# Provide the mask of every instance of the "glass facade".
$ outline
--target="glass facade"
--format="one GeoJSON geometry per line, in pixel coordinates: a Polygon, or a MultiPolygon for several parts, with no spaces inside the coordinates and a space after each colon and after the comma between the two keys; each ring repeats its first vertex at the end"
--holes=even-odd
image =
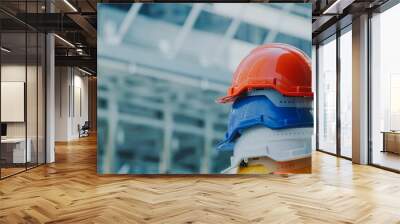
{"type": "Polygon", "coordinates": [[[352,68],[352,28],[350,24],[337,34],[330,37],[318,45],[316,59],[316,63],[317,77],[313,78],[317,80],[317,109],[318,113],[317,124],[317,137],[316,142],[317,149],[326,152],[350,159],[352,156],[352,68]]]}
{"type": "Polygon", "coordinates": [[[348,30],[340,36],[340,88],[340,140],[340,154],[345,157],[352,158],[352,38],[351,25],[348,30]]]}
{"type": "Polygon", "coordinates": [[[337,137],[336,112],[337,90],[336,85],[337,79],[336,52],[337,54],[336,45],[336,39],[334,38],[319,46],[318,51],[318,125],[318,149],[321,150],[336,154],[337,142],[337,137]]]}
{"type": "Polygon", "coordinates": [[[398,53],[400,50],[400,43],[399,45],[400,34],[396,28],[400,19],[400,5],[397,5],[385,11],[375,15],[371,18],[372,40],[371,77],[370,118],[371,124],[370,137],[372,142],[371,149],[371,160],[372,164],[395,170],[400,171],[400,102],[398,98],[400,94],[400,64],[398,61],[398,53]]]}
{"type": "MultiPolygon", "coordinates": [[[[45,163],[45,50],[45,35],[41,32],[16,19],[8,14],[0,12],[0,40],[1,54],[0,61],[1,103],[0,107],[1,115],[0,174],[0,178],[4,178],[11,175],[18,173],[45,163]]],[[[1,1],[0,6],[11,7],[17,10],[19,17],[27,14],[24,12],[33,13],[38,13],[43,12],[42,6],[44,1],[36,1],[32,2],[22,1],[1,1]]]]}
{"type": "MultiPolygon", "coordinates": [[[[353,158],[352,137],[352,117],[353,93],[353,56],[362,57],[360,66],[364,66],[363,61],[366,60],[365,69],[361,72],[368,75],[368,86],[360,86],[368,89],[368,104],[363,106],[368,107],[368,137],[361,133],[361,142],[365,137],[369,143],[364,142],[360,144],[368,147],[356,149],[357,161],[364,160],[364,155],[368,155],[368,164],[400,173],[400,102],[397,97],[400,93],[400,66],[398,59],[400,33],[395,28],[400,20],[400,5],[389,3],[376,8],[368,19],[370,23],[367,33],[357,39],[353,40],[352,25],[347,26],[343,30],[337,31],[338,37],[331,37],[317,45],[317,100],[318,121],[317,126],[318,136],[316,140],[317,149],[349,159],[353,158]],[[361,53],[353,55],[353,49],[352,42],[357,41],[362,42],[368,40],[368,58],[362,58],[365,49],[360,50],[361,53]],[[369,152],[357,152],[364,149],[369,152]]],[[[356,99],[361,101],[365,99],[356,99]]]]}

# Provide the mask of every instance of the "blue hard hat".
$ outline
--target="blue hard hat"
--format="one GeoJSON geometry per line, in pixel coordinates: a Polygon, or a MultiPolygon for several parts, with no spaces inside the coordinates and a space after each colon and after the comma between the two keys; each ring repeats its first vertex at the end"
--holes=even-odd
{"type": "Polygon", "coordinates": [[[217,149],[222,150],[233,150],[233,140],[244,130],[251,127],[259,125],[273,129],[277,129],[301,127],[313,127],[313,116],[311,112],[311,108],[281,107],[276,106],[264,95],[258,95],[254,96],[248,96],[237,99],[232,106],[232,110],[229,116],[228,129],[227,133],[225,134],[225,138],[222,142],[218,144],[217,149]]]}

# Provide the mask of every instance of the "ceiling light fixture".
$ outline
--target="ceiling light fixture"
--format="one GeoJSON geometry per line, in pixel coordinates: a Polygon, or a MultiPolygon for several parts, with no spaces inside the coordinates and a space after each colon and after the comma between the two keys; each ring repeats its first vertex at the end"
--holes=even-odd
{"type": "Polygon", "coordinates": [[[83,53],[83,49],[79,48],[77,48],[76,51],[78,55],[83,55],[84,51],[83,53]]]}
{"type": "Polygon", "coordinates": [[[78,12],[78,11],[68,0],[64,0],[64,3],[68,5],[74,12],[78,12]]]}
{"type": "Polygon", "coordinates": [[[7,53],[10,53],[12,51],[4,47],[1,47],[1,51],[3,51],[7,53]]]}
{"type": "Polygon", "coordinates": [[[53,35],[68,45],[73,48],[75,48],[75,45],[65,39],[60,36],[56,34],[53,35]]]}
{"type": "Polygon", "coordinates": [[[332,4],[325,10],[324,11],[322,14],[340,14],[337,12],[337,8],[335,12],[331,12],[333,8],[334,9],[339,3],[340,1],[341,3],[341,0],[337,0],[332,4]]]}
{"type": "Polygon", "coordinates": [[[89,72],[85,70],[78,67],[78,71],[79,70],[84,73],[90,76],[92,76],[92,73],[89,72]]]}

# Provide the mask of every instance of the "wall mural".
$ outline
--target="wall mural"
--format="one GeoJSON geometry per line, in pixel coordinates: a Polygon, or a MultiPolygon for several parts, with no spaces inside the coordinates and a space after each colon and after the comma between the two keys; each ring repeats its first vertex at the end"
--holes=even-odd
{"type": "Polygon", "coordinates": [[[302,3],[236,4],[214,3],[178,3],[174,4],[150,3],[135,3],[131,4],[98,4],[98,23],[98,174],[226,174],[311,173],[311,141],[313,133],[313,93],[311,89],[311,4],[302,3]]]}

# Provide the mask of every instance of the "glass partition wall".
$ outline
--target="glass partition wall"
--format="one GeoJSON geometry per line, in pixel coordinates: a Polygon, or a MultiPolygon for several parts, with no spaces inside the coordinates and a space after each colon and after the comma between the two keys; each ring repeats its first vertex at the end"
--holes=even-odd
{"type": "MultiPolygon", "coordinates": [[[[0,91],[1,95],[0,100],[1,141],[0,148],[0,178],[2,179],[45,163],[45,68],[45,35],[31,27],[0,11],[0,45],[1,49],[0,64],[0,91]]],[[[18,3],[18,7],[26,12],[35,12],[35,10],[39,10],[38,1],[27,4],[22,1],[18,3]]]]}
{"type": "Polygon", "coordinates": [[[316,103],[317,107],[316,114],[317,117],[316,122],[317,133],[316,144],[317,150],[342,157],[350,160],[352,156],[352,148],[351,144],[352,140],[352,83],[352,43],[351,24],[339,32],[323,41],[317,45],[316,56],[316,81],[317,90],[316,103]]]}
{"type": "Polygon", "coordinates": [[[1,142],[0,146],[1,154],[1,178],[26,170],[26,161],[30,163],[30,156],[26,149],[29,145],[26,140],[26,108],[25,104],[26,86],[26,60],[27,56],[26,51],[26,32],[12,32],[8,33],[2,32],[1,37],[2,56],[1,57],[1,104],[0,108],[1,112],[1,142]]]}

